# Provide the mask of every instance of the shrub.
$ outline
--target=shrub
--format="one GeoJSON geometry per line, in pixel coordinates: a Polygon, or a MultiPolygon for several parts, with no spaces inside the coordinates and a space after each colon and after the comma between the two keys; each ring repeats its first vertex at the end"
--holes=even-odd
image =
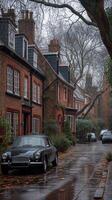
{"type": "Polygon", "coordinates": [[[92,121],[88,119],[78,119],[76,125],[77,134],[77,138],[78,138],[80,142],[85,142],[86,140],[87,133],[90,132],[94,129],[94,126],[92,121]]]}
{"type": "Polygon", "coordinates": [[[45,122],[44,125],[44,131],[47,135],[56,134],[58,133],[58,127],[56,121],[52,119],[50,119],[50,120],[45,122]]]}
{"type": "Polygon", "coordinates": [[[71,145],[70,141],[68,140],[64,134],[59,134],[61,135],[53,135],[51,136],[51,140],[52,140],[54,145],[57,149],[59,152],[63,152],[67,150],[71,145]]]}
{"type": "Polygon", "coordinates": [[[72,145],[74,141],[73,140],[72,131],[71,133],[70,125],[69,121],[66,121],[64,124],[64,133],[67,139],[70,141],[71,145],[72,145]]]}
{"type": "Polygon", "coordinates": [[[109,151],[106,155],[106,159],[108,162],[112,161],[112,153],[110,152],[109,151]]]}
{"type": "Polygon", "coordinates": [[[2,151],[2,149],[6,148],[11,141],[11,135],[12,137],[11,131],[11,127],[8,122],[4,117],[0,117],[0,129],[4,132],[1,134],[1,138],[0,139],[1,139],[0,144],[0,151],[2,151]]]}

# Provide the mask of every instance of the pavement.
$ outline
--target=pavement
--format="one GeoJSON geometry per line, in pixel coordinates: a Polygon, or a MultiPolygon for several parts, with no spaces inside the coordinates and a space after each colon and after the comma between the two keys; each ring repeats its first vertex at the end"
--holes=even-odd
{"type": "Polygon", "coordinates": [[[108,174],[106,184],[104,195],[104,200],[111,200],[112,198],[112,162],[110,162],[108,166],[108,174]]]}
{"type": "MultiPolygon", "coordinates": [[[[107,162],[107,161],[104,156],[104,158],[102,159],[101,159],[96,170],[96,175],[100,177],[99,185],[98,186],[94,194],[94,200],[96,199],[97,200],[112,200],[112,160],[111,162],[107,162]]],[[[60,157],[62,160],[67,158],[68,157],[73,153],[72,150],[74,149],[70,149],[65,153],[60,155],[60,157]]]]}

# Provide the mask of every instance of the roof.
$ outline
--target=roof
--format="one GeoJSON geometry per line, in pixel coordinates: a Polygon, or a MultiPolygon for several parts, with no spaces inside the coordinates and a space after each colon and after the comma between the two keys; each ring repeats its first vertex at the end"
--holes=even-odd
{"type": "Polygon", "coordinates": [[[44,73],[40,67],[38,65],[37,68],[35,68],[31,65],[23,58],[17,54],[17,53],[7,46],[0,40],[0,50],[3,51],[9,55],[13,58],[15,58],[15,60],[19,62],[28,68],[32,70],[33,73],[34,71],[35,75],[37,75],[43,79],[45,79],[45,77],[44,73]]]}
{"type": "Polygon", "coordinates": [[[83,88],[81,88],[77,85],[75,90],[73,96],[78,100],[84,101],[85,99],[85,95],[83,90],[81,89],[83,88]]]}
{"type": "MultiPolygon", "coordinates": [[[[59,70],[58,74],[52,66],[51,63],[47,60],[46,56],[47,56],[51,55],[49,56],[54,55],[58,55],[59,57],[59,52],[48,52],[41,54],[44,55],[45,60],[46,59],[49,64],[49,65],[51,68],[53,72],[54,74],[55,72],[55,74],[59,79],[59,80],[64,82],[67,86],[74,88],[74,85],[66,80],[60,71],[59,70]]],[[[61,66],[66,66],[68,65],[64,65],[64,64],[61,66]]],[[[57,67],[60,67],[60,63],[59,66],[57,67]]],[[[41,51],[40,51],[41,53],[43,52],[41,51]]]]}

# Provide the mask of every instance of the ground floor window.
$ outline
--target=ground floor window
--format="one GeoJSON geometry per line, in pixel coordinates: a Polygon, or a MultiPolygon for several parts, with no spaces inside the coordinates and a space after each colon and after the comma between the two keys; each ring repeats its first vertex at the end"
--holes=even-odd
{"type": "Polygon", "coordinates": [[[40,118],[33,117],[32,120],[32,133],[40,133],[40,118]]]}
{"type": "Polygon", "coordinates": [[[12,130],[12,135],[14,138],[17,134],[18,136],[19,126],[19,113],[17,112],[7,112],[6,114],[6,118],[11,126],[12,130]]]}
{"type": "Polygon", "coordinates": [[[70,126],[70,128],[73,132],[74,128],[74,116],[72,115],[65,115],[64,119],[65,117],[65,121],[68,121],[70,126]]]}

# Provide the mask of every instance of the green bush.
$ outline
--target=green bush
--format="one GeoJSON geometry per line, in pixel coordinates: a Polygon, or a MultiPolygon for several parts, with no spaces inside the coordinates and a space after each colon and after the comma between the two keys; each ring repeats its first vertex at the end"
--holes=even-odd
{"type": "Polygon", "coordinates": [[[94,129],[94,125],[92,121],[88,119],[78,119],[76,125],[76,131],[77,139],[81,142],[85,142],[87,137],[87,133],[92,131],[94,129]]]}
{"type": "Polygon", "coordinates": [[[50,120],[45,122],[44,125],[44,130],[45,134],[49,135],[53,134],[57,134],[58,132],[58,127],[56,121],[52,119],[50,119],[50,120]]]}
{"type": "Polygon", "coordinates": [[[109,151],[106,155],[106,159],[108,162],[112,161],[112,153],[110,152],[109,151]]]}
{"type": "Polygon", "coordinates": [[[52,140],[54,145],[57,149],[59,152],[63,152],[67,150],[71,145],[70,141],[68,140],[64,134],[59,134],[61,135],[53,135],[51,136],[51,140],[52,140]]]}
{"type": "Polygon", "coordinates": [[[8,146],[11,141],[11,135],[12,137],[11,131],[11,127],[8,122],[4,117],[0,117],[0,129],[3,130],[3,135],[1,135],[0,140],[1,140],[0,143],[0,152],[5,148],[8,146]]]}
{"type": "Polygon", "coordinates": [[[72,145],[74,141],[73,140],[73,136],[70,128],[70,124],[69,121],[66,121],[64,124],[64,130],[63,130],[66,137],[70,142],[71,144],[72,145]]]}

